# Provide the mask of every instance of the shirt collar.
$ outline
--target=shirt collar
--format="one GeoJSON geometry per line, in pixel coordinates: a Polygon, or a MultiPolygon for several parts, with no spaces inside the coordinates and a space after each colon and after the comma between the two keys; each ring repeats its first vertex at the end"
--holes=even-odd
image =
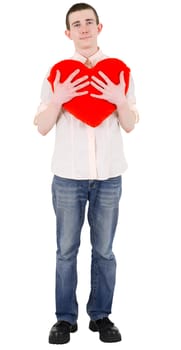
{"type": "MultiPolygon", "coordinates": [[[[103,59],[104,57],[105,59],[105,56],[99,48],[98,51],[93,55],[89,57],[88,58],[90,62],[91,62],[92,66],[96,65],[96,63],[103,59]]],[[[87,57],[82,56],[81,54],[76,51],[75,51],[74,55],[70,58],[76,60],[77,60],[83,63],[84,65],[87,59],[87,57]]]]}

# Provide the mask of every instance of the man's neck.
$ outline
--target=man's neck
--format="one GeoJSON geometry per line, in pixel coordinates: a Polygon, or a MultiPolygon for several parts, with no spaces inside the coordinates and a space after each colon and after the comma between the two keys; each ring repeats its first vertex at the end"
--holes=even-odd
{"type": "Polygon", "coordinates": [[[96,48],[84,49],[81,50],[81,49],[76,50],[78,53],[86,58],[88,58],[94,55],[99,49],[97,46],[96,48]]]}

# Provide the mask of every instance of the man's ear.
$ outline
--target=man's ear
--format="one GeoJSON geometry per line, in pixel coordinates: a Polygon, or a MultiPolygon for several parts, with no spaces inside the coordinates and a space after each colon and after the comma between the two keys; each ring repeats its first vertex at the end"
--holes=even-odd
{"type": "Polygon", "coordinates": [[[69,39],[73,40],[71,38],[70,30],[65,29],[67,30],[65,30],[65,34],[69,39]]]}
{"type": "Polygon", "coordinates": [[[102,30],[103,26],[100,22],[97,27],[98,33],[99,34],[102,30]]]}

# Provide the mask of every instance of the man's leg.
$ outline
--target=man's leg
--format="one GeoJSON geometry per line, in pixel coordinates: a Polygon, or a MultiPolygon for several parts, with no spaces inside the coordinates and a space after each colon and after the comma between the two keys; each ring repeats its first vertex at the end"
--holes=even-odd
{"type": "Polygon", "coordinates": [[[76,297],[77,277],[77,255],[80,243],[80,235],[82,226],[84,222],[84,218],[86,202],[86,193],[85,186],[81,185],[83,181],[66,179],[55,176],[53,182],[52,186],[53,204],[56,216],[57,236],[56,272],[56,312],[57,320],[62,320],[67,321],[73,324],[77,321],[78,311],[78,306],[76,297]]]}
{"type": "Polygon", "coordinates": [[[104,320],[99,327],[103,327],[104,329],[100,335],[101,340],[110,342],[122,340],[119,332],[116,328],[107,318],[111,311],[115,284],[116,268],[116,261],[112,250],[112,246],[115,234],[118,219],[119,207],[119,201],[121,196],[122,184],[121,177],[117,177],[108,180],[92,182],[89,194],[89,201],[90,201],[88,213],[88,218],[91,229],[92,258],[91,275],[91,291],[87,305],[87,311],[92,321],[92,326],[91,330],[100,330],[96,323],[94,326],[93,322],[99,320],[104,320]],[[108,330],[105,334],[105,328],[108,330]]]}
{"type": "Polygon", "coordinates": [[[49,343],[54,344],[63,344],[69,342],[70,338],[70,333],[75,332],[77,329],[78,305],[76,297],[77,277],[77,256],[80,243],[80,235],[82,226],[84,222],[85,208],[87,199],[86,196],[86,181],[82,181],[66,179],[54,176],[52,187],[52,192],[53,204],[56,216],[57,247],[56,262],[56,310],[57,322],[51,329],[49,335],[49,343]]]}

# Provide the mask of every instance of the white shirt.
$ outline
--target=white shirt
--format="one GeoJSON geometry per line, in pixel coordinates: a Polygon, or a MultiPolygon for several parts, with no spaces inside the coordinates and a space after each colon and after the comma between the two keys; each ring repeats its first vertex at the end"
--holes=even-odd
{"type": "MultiPolygon", "coordinates": [[[[103,180],[123,174],[127,168],[127,164],[124,153],[120,124],[116,112],[113,113],[108,117],[99,125],[96,127],[92,127],[84,123],[65,110],[62,109],[60,117],[56,125],[56,130],[55,145],[52,160],[52,171],[55,175],[66,178],[77,179],[87,179],[92,180],[94,179],[103,180]]],[[[42,86],[41,97],[41,103],[37,112],[44,110],[47,106],[52,96],[52,90],[50,84],[46,78],[45,79],[42,86]]],[[[136,103],[134,91],[134,84],[132,76],[131,77],[128,90],[126,95],[130,108],[136,112],[136,103]]],[[[92,56],[88,58],[93,66],[100,61],[108,57],[99,50],[92,56]]],[[[76,52],[71,59],[73,59],[85,63],[86,59],[85,57],[76,52]]]]}

